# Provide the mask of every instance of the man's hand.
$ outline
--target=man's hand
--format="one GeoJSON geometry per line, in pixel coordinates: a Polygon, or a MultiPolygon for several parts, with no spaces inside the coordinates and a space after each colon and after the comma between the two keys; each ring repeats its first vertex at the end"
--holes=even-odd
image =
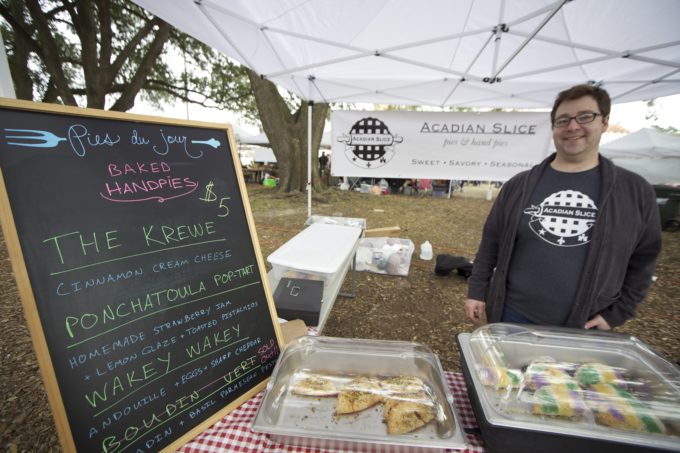
{"type": "Polygon", "coordinates": [[[585,323],[585,329],[590,329],[595,328],[601,330],[611,330],[610,326],[604,318],[600,315],[597,315],[585,323]]]}
{"type": "Polygon", "coordinates": [[[483,317],[485,316],[485,302],[480,301],[472,299],[467,299],[465,305],[465,311],[467,318],[471,321],[476,325],[480,325],[483,321],[483,317]]]}

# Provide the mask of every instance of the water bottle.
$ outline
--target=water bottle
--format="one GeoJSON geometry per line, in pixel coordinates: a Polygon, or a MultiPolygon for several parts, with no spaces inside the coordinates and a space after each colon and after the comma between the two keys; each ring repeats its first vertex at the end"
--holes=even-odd
{"type": "Polygon", "coordinates": [[[430,241],[425,241],[422,245],[421,243],[420,258],[423,260],[430,260],[433,258],[433,254],[432,245],[428,242],[430,241]]]}

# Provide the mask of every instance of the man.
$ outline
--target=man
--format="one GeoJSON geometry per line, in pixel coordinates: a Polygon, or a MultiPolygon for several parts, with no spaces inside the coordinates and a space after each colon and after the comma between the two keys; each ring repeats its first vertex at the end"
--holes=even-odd
{"type": "Polygon", "coordinates": [[[318,159],[319,161],[319,174],[323,174],[328,162],[328,156],[326,156],[325,152],[322,152],[318,159]]]}
{"type": "Polygon", "coordinates": [[[503,187],[487,219],[469,283],[468,296],[465,306],[466,316],[477,325],[485,312],[488,322],[516,322],[609,330],[634,316],[636,307],[646,295],[661,247],[661,232],[658,208],[653,188],[641,176],[618,167],[598,153],[601,134],[607,131],[611,102],[605,89],[588,85],[578,85],[559,93],[550,115],[556,152],[533,168],[510,179],[503,187]]]}

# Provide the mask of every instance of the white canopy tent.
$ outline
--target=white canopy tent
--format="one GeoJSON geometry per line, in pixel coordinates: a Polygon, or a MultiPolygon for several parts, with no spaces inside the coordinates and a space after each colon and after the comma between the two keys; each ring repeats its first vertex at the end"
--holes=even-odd
{"type": "Polygon", "coordinates": [[[652,128],[645,128],[601,146],[600,150],[601,154],[611,159],[616,164],[639,174],[652,184],[680,184],[680,137],[662,132],[652,128]]]}
{"type": "MultiPolygon", "coordinates": [[[[242,138],[241,143],[250,145],[265,146],[269,146],[269,140],[265,133],[261,133],[242,138]]],[[[331,137],[329,131],[325,131],[322,136],[321,143],[320,142],[321,147],[325,147],[330,148],[331,144],[331,137]]]]}
{"type": "Polygon", "coordinates": [[[236,125],[232,125],[233,130],[235,138],[236,141],[241,144],[248,144],[249,140],[251,140],[253,136],[253,135],[236,125]]]}
{"type": "MultiPolygon", "coordinates": [[[[550,108],[557,92],[577,83],[590,83],[603,85],[617,103],[655,98],[680,92],[680,33],[676,24],[680,14],[680,2],[673,0],[655,0],[648,2],[637,0],[534,0],[518,1],[496,0],[370,0],[133,0],[169,23],[249,67],[269,80],[311,102],[360,102],[410,105],[527,108],[550,108]]],[[[311,182],[311,153],[308,177],[311,182]]]]}
{"type": "Polygon", "coordinates": [[[680,136],[666,133],[654,128],[644,128],[637,131],[610,142],[600,147],[601,153],[610,158],[661,158],[680,157],[680,136]]]}
{"type": "Polygon", "coordinates": [[[370,0],[134,0],[139,4],[183,31],[197,38],[306,100],[317,102],[359,102],[447,106],[534,108],[551,106],[557,92],[573,84],[590,81],[603,84],[617,103],[675,94],[680,91],[680,35],[677,24],[680,13],[680,2],[673,0],[655,0],[648,2],[637,0],[532,0],[518,1],[496,0],[370,0]]]}
{"type": "Polygon", "coordinates": [[[254,156],[254,162],[267,164],[272,163],[276,163],[277,160],[271,148],[265,147],[259,147],[255,149],[254,156]]]}

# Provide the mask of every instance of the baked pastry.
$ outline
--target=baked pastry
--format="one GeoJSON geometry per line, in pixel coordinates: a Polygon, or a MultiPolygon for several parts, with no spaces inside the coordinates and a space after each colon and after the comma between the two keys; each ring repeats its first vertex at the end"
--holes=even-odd
{"type": "Polygon", "coordinates": [[[586,388],[592,385],[601,383],[622,385],[624,382],[618,370],[608,365],[600,363],[585,363],[578,367],[574,375],[575,380],[583,387],[586,388]]]}
{"type": "Polygon", "coordinates": [[[517,388],[520,386],[522,379],[522,372],[519,370],[510,369],[502,367],[483,367],[478,370],[478,372],[482,385],[495,388],[496,389],[517,388]]]}
{"type": "Polygon", "coordinates": [[[588,405],[595,414],[596,423],[614,428],[653,433],[665,433],[665,428],[662,422],[636,399],[634,395],[616,385],[600,383],[591,385],[586,392],[586,401],[588,405]]]}
{"type": "Polygon", "coordinates": [[[421,428],[435,418],[435,412],[432,402],[424,392],[420,392],[403,398],[389,398],[385,401],[384,408],[384,417],[387,427],[388,434],[405,434],[421,428]]]}
{"type": "Polygon", "coordinates": [[[327,397],[338,395],[338,390],[334,383],[328,379],[321,376],[312,375],[296,382],[292,389],[292,393],[300,396],[327,397]]]}
{"type": "Polygon", "coordinates": [[[425,391],[425,385],[422,380],[414,376],[409,376],[402,375],[383,379],[380,383],[383,390],[383,394],[386,398],[392,395],[405,395],[419,393],[425,391]]]}
{"type": "Polygon", "coordinates": [[[560,383],[543,386],[534,392],[532,400],[532,413],[538,415],[542,415],[573,418],[580,417],[587,413],[588,409],[583,399],[581,390],[576,383],[560,383]]]}
{"type": "Polygon", "coordinates": [[[524,374],[524,383],[528,388],[537,389],[549,385],[560,384],[577,385],[575,379],[566,371],[572,368],[572,364],[556,362],[550,358],[542,358],[532,362],[527,368],[524,374]]]}
{"type": "Polygon", "coordinates": [[[340,391],[336,403],[336,414],[349,414],[361,411],[369,408],[376,404],[383,402],[383,393],[380,381],[379,379],[363,376],[352,380],[345,385],[340,391]]]}

